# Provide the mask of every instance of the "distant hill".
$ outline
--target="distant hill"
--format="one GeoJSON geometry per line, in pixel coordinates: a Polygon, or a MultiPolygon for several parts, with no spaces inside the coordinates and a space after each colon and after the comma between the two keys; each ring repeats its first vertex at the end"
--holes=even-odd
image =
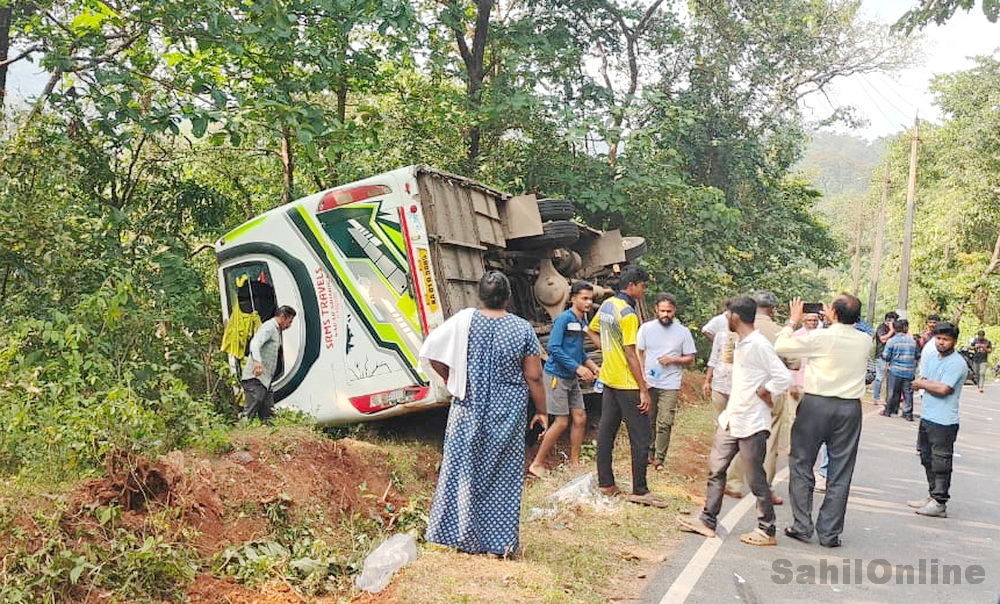
{"type": "Polygon", "coordinates": [[[810,140],[803,158],[794,168],[805,174],[827,198],[845,194],[865,193],[869,188],[873,173],[886,147],[882,139],[871,142],[856,136],[825,132],[815,132],[810,135],[810,140]]]}

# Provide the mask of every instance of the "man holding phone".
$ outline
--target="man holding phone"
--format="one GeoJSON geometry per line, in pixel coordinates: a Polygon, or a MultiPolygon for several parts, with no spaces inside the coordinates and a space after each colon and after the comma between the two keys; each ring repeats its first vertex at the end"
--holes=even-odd
{"type": "Polygon", "coordinates": [[[888,342],[895,334],[895,322],[898,318],[898,313],[891,311],[885,314],[883,323],[877,329],[875,335],[875,365],[876,369],[875,378],[873,384],[873,400],[876,405],[881,403],[881,397],[882,385],[885,380],[887,363],[883,356],[885,346],[888,342]]]}
{"type": "Polygon", "coordinates": [[[785,535],[801,541],[809,541],[815,531],[823,547],[840,547],[849,490],[855,465],[861,430],[861,413],[860,400],[865,391],[865,375],[872,345],[871,337],[855,329],[854,325],[861,316],[861,304],[857,297],[844,293],[837,296],[825,311],[830,326],[825,329],[816,329],[800,337],[794,337],[794,331],[805,315],[803,302],[797,298],[791,301],[789,320],[776,338],[775,347],[778,354],[787,358],[809,359],[804,380],[804,392],[791,432],[790,481],[789,489],[795,524],[785,529],[785,535]],[[814,526],[812,516],[815,477],[813,470],[819,450],[825,442],[829,455],[829,464],[826,493],[814,526]]]}

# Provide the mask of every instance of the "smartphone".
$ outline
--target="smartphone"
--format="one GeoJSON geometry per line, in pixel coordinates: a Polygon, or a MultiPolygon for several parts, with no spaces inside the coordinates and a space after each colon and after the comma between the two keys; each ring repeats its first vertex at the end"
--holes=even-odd
{"type": "Polygon", "coordinates": [[[823,310],[823,303],[817,302],[807,302],[803,304],[803,312],[807,314],[822,314],[823,310]]]}
{"type": "Polygon", "coordinates": [[[525,442],[526,446],[530,446],[536,444],[540,441],[543,429],[541,425],[536,424],[536,425],[530,427],[526,427],[525,432],[525,442]]]}

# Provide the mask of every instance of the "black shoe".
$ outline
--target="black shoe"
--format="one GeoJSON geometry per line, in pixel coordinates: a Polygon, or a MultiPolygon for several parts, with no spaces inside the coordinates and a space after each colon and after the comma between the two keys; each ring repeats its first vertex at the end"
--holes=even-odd
{"type": "Polygon", "coordinates": [[[827,548],[832,548],[841,547],[842,543],[839,537],[835,537],[827,542],[820,542],[820,545],[827,548]]]}
{"type": "Polygon", "coordinates": [[[914,417],[912,416],[904,416],[904,417],[907,421],[912,422],[914,421],[914,417]]]}
{"type": "Polygon", "coordinates": [[[801,532],[797,531],[792,527],[785,527],[784,532],[785,536],[797,540],[801,542],[806,543],[810,542],[811,537],[801,532]]]}

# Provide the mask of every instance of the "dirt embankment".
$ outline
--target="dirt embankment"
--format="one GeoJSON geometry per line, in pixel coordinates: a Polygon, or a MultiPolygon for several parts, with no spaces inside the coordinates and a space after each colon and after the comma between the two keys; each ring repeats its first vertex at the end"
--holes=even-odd
{"type": "MultiPolygon", "coordinates": [[[[374,540],[397,529],[403,514],[426,514],[436,477],[444,415],[421,415],[422,421],[368,427],[364,441],[348,438],[333,440],[307,428],[258,429],[233,432],[230,451],[219,455],[175,451],[153,462],[118,450],[107,458],[105,476],[83,481],[65,496],[65,508],[58,526],[58,537],[66,550],[81,551],[80,544],[111,545],[105,510],[116,509],[114,524],[136,535],[140,544],[146,536],[165,537],[166,542],[191,549],[198,572],[178,585],[185,586],[176,598],[191,603],[279,604],[307,602],[423,600],[414,592],[402,599],[400,579],[379,597],[356,593],[350,581],[374,540]],[[277,540],[290,525],[323,531],[342,551],[336,584],[322,597],[308,597],[296,582],[280,578],[254,582],[232,576],[232,567],[221,570],[211,562],[222,552],[277,540]],[[358,542],[359,530],[344,528],[347,520],[363,524],[370,540],[358,542]]],[[[694,501],[702,499],[711,432],[700,390],[702,375],[685,374],[681,399],[681,424],[667,464],[669,472],[653,479],[657,489],[694,501]]],[[[53,538],[30,523],[31,501],[24,501],[24,522],[13,522],[20,530],[19,547],[39,550],[53,538]]],[[[64,601],[98,604],[120,596],[100,587],[86,585],[87,575],[64,595],[64,601]]],[[[520,563],[532,572],[555,572],[546,566],[547,553],[538,550],[520,563]]],[[[565,536],[566,527],[531,526],[530,530],[549,532],[534,549],[565,536]]],[[[629,568],[609,569],[610,575],[639,571],[643,574],[655,565],[658,554],[629,568]]],[[[437,567],[427,588],[437,592],[452,573],[437,567]]],[[[549,467],[557,468],[564,460],[565,438],[549,458],[549,467]]],[[[637,594],[642,585],[633,576],[626,582],[615,580],[620,589],[637,594]]],[[[597,417],[588,422],[587,443],[596,437],[597,417]]],[[[421,560],[414,569],[402,573],[419,582],[421,560]]],[[[639,543],[618,544],[627,549],[646,547],[639,543]]],[[[621,452],[618,461],[627,466],[627,452],[621,452]]],[[[435,553],[450,563],[452,554],[435,553]]],[[[652,549],[661,535],[650,536],[652,549]]],[[[606,523],[598,517],[594,523],[598,529],[606,523]]],[[[36,502],[52,507],[52,500],[36,502]]],[[[477,558],[474,567],[486,564],[477,558]]]]}
{"type": "MultiPolygon", "coordinates": [[[[118,450],[106,459],[106,476],[82,481],[66,496],[67,508],[58,525],[67,549],[84,542],[97,543],[108,538],[106,520],[101,520],[101,510],[119,509],[117,525],[143,538],[148,535],[163,535],[163,511],[172,519],[166,540],[193,549],[201,563],[199,572],[187,588],[182,600],[195,603],[273,604],[342,601],[322,598],[304,598],[288,581],[271,579],[254,591],[241,586],[234,577],[214,577],[209,570],[212,556],[232,546],[275,539],[276,532],[298,522],[336,532],[345,518],[358,518],[381,531],[390,531],[411,498],[400,490],[426,495],[416,484],[400,485],[395,477],[399,470],[388,447],[351,439],[332,440],[305,428],[287,428],[276,431],[261,429],[234,433],[232,451],[215,457],[177,450],[153,462],[118,450]],[[281,518],[274,518],[274,509],[281,511],[281,518]]],[[[423,485],[434,485],[439,457],[432,447],[414,447],[406,466],[412,480],[423,485]]],[[[81,585],[65,600],[92,603],[109,601],[110,592],[81,585]]],[[[32,542],[39,545],[52,535],[28,535],[20,543],[30,548],[32,542]]],[[[353,537],[345,534],[345,545],[350,548],[353,537]]]]}

